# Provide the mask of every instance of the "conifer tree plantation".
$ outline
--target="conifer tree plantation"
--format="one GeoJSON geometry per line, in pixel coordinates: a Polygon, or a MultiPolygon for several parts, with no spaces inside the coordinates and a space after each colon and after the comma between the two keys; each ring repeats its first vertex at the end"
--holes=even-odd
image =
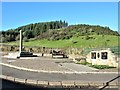
{"type": "Polygon", "coordinates": [[[67,21],[64,20],[64,21],[61,20],[59,21],[43,22],[25,25],[26,26],[21,26],[15,29],[10,29],[5,31],[1,31],[1,43],[12,45],[19,45],[19,31],[22,30],[23,36],[24,45],[27,46],[49,47],[55,47],[59,48],[64,47],[79,47],[83,48],[92,47],[111,47],[118,46],[118,39],[119,33],[116,31],[111,30],[109,27],[105,27],[97,25],[91,25],[81,24],[73,25],[69,25],[67,21]]]}

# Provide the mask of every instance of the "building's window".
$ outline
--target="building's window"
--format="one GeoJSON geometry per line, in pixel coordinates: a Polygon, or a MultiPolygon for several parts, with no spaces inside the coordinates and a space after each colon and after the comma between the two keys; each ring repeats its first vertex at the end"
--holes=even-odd
{"type": "Polygon", "coordinates": [[[101,59],[107,59],[108,57],[108,53],[106,52],[102,52],[101,55],[101,59]]]}
{"type": "Polygon", "coordinates": [[[96,52],[92,52],[91,55],[91,59],[96,59],[96,52]]]}
{"type": "Polygon", "coordinates": [[[100,56],[99,52],[97,55],[98,59],[100,56]]]}

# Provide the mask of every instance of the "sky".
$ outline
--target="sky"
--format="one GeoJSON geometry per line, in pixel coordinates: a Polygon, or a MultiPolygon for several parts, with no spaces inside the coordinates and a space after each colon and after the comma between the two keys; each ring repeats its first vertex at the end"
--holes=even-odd
{"type": "Polygon", "coordinates": [[[67,21],[69,25],[82,24],[97,25],[106,26],[115,31],[119,30],[118,29],[118,3],[116,2],[2,2],[2,27],[0,27],[0,30],[5,30],[17,28],[17,27],[22,26],[33,23],[44,22],[54,21],[59,20],[63,20],[67,21]]]}
{"type": "Polygon", "coordinates": [[[0,0],[3,2],[119,2],[119,0],[0,0]]]}

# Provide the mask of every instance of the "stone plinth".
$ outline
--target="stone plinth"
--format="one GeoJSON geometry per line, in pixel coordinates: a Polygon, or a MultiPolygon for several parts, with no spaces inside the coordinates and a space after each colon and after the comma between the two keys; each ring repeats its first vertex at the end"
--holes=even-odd
{"type": "Polygon", "coordinates": [[[20,53],[20,57],[37,57],[37,55],[33,55],[33,53],[31,52],[27,52],[23,51],[20,53]]]}

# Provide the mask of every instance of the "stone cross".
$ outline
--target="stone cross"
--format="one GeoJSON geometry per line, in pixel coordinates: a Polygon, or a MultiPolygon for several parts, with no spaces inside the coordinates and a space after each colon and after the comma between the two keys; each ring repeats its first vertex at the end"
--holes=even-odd
{"type": "Polygon", "coordinates": [[[20,54],[22,51],[22,30],[20,30],[20,38],[19,49],[20,54]]]}

